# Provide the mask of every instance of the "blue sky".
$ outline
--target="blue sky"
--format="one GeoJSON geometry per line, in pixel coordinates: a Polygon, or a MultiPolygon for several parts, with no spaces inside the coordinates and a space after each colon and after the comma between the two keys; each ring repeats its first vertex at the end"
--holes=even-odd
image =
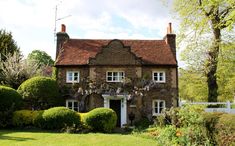
{"type": "Polygon", "coordinates": [[[0,29],[5,29],[12,32],[13,36],[25,57],[33,50],[37,49],[45,51],[54,59],[55,55],[54,29],[55,27],[55,6],[57,5],[58,9],[57,14],[57,18],[61,18],[65,16],[71,15],[70,17],[57,21],[56,28],[59,32],[61,24],[65,24],[67,28],[67,32],[71,38],[107,39],[162,39],[166,33],[166,28],[169,22],[173,22],[173,30],[177,28],[176,21],[170,15],[170,8],[163,5],[162,0],[105,0],[30,0],[0,0],[0,29]]]}

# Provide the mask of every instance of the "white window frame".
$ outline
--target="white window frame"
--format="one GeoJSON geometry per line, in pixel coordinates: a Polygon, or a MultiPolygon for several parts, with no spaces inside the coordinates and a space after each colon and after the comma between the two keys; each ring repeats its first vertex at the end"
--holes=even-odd
{"type": "Polygon", "coordinates": [[[152,80],[157,83],[165,83],[166,81],[166,75],[165,71],[153,71],[152,74],[152,80]],[[160,80],[160,73],[164,74],[163,75],[163,80],[160,80]],[[155,75],[153,75],[157,73],[158,74],[157,77],[158,77],[156,81],[155,79],[155,75]]]}
{"type": "Polygon", "coordinates": [[[106,74],[106,82],[123,82],[123,81],[125,78],[125,72],[124,71],[107,71],[106,74]],[[114,76],[113,75],[115,73],[117,73],[117,80],[114,80],[114,76]],[[123,79],[120,80],[120,76],[121,78],[120,73],[123,73],[123,79]],[[111,72],[113,74],[111,76],[107,76],[109,75],[107,74],[111,72]],[[112,79],[113,80],[108,80],[108,77],[111,77],[112,79]]]}
{"type": "Polygon", "coordinates": [[[66,83],[79,83],[80,79],[80,72],[78,71],[67,71],[66,74],[66,83]],[[78,74],[77,80],[74,80],[74,75],[75,73],[79,73],[78,74]],[[69,79],[69,74],[72,73],[72,80],[69,79]]]}
{"type": "Polygon", "coordinates": [[[66,107],[75,111],[79,111],[79,104],[78,100],[73,99],[70,99],[66,100],[66,107]],[[69,103],[72,103],[72,107],[69,107],[69,103]],[[77,105],[75,105],[75,102],[77,102],[77,105]],[[77,110],[73,110],[76,108],[77,108],[77,110]]]}
{"type": "Polygon", "coordinates": [[[160,108],[163,110],[166,108],[165,104],[165,100],[153,100],[152,103],[152,112],[153,116],[156,116],[162,114],[161,112],[160,114],[160,108]],[[163,102],[163,107],[160,107],[160,101],[161,102],[163,102]],[[156,113],[155,111],[156,107],[158,110],[156,113]],[[156,106],[155,108],[155,103],[157,103],[157,108],[156,106]]]}

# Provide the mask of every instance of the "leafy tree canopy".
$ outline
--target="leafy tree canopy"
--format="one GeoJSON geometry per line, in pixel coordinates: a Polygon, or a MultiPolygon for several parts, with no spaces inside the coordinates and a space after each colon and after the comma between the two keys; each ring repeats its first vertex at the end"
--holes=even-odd
{"type": "MultiPolygon", "coordinates": [[[[218,73],[221,60],[220,58],[223,46],[231,47],[232,40],[233,36],[233,30],[235,22],[235,0],[178,0],[174,0],[174,9],[176,13],[179,17],[181,24],[180,32],[178,36],[178,40],[184,48],[184,53],[183,57],[188,65],[188,69],[191,71],[196,72],[200,71],[200,74],[206,77],[206,81],[208,90],[208,101],[217,101],[219,95],[218,91],[219,89],[218,84],[220,84],[219,73],[218,73]]],[[[188,80],[187,83],[192,82],[188,80]]]]}
{"type": "Polygon", "coordinates": [[[52,56],[50,56],[44,51],[38,50],[34,50],[28,55],[27,60],[31,61],[29,62],[34,62],[35,64],[35,62],[40,66],[38,67],[47,66],[53,66],[54,62],[51,57],[52,56]]]}
{"type": "Polygon", "coordinates": [[[16,52],[19,52],[19,48],[16,43],[12,36],[11,32],[7,32],[6,30],[2,29],[0,31],[0,58],[1,62],[3,59],[3,61],[5,60],[7,55],[9,54],[13,55],[15,51],[16,52]]]}

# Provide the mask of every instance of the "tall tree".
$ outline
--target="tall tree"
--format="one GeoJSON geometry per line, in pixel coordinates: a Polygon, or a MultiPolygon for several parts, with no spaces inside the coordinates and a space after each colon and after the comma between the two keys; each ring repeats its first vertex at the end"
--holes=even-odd
{"type": "Polygon", "coordinates": [[[10,55],[6,56],[6,60],[0,62],[0,68],[2,69],[0,73],[2,80],[0,83],[11,87],[15,89],[17,89],[21,83],[30,78],[37,75],[41,75],[40,69],[39,71],[38,69],[38,65],[36,64],[28,63],[28,61],[26,60],[22,60],[22,56],[23,57],[20,53],[16,52],[12,55],[10,55]]]}
{"type": "Polygon", "coordinates": [[[235,21],[235,0],[174,0],[174,8],[175,12],[179,15],[181,23],[181,28],[180,33],[181,40],[184,40],[184,45],[188,46],[195,49],[199,47],[206,47],[206,54],[202,54],[206,56],[206,62],[204,63],[204,67],[207,79],[208,93],[208,102],[216,102],[218,97],[217,69],[218,63],[218,59],[220,51],[221,44],[225,38],[223,37],[228,34],[228,31],[232,31],[235,21]],[[192,47],[191,43],[196,45],[192,47]],[[206,39],[207,43],[204,43],[206,39]]]}
{"type": "Polygon", "coordinates": [[[19,48],[16,43],[12,36],[11,32],[7,32],[6,30],[1,29],[0,32],[0,61],[5,61],[7,55],[8,56],[9,54],[13,55],[15,51],[16,52],[19,52],[19,48]]]}
{"type": "Polygon", "coordinates": [[[36,63],[40,66],[38,67],[47,66],[53,66],[54,62],[51,57],[52,56],[50,56],[44,51],[38,50],[34,50],[28,55],[27,60],[31,62],[36,63]]]}

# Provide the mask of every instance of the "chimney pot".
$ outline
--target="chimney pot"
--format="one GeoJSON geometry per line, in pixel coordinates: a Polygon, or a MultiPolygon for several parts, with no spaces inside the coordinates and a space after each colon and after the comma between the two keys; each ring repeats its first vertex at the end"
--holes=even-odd
{"type": "Polygon", "coordinates": [[[171,34],[172,34],[172,23],[169,23],[168,28],[168,32],[166,33],[171,34]]]}
{"type": "Polygon", "coordinates": [[[61,26],[61,32],[66,32],[66,27],[63,23],[61,26]]]}

